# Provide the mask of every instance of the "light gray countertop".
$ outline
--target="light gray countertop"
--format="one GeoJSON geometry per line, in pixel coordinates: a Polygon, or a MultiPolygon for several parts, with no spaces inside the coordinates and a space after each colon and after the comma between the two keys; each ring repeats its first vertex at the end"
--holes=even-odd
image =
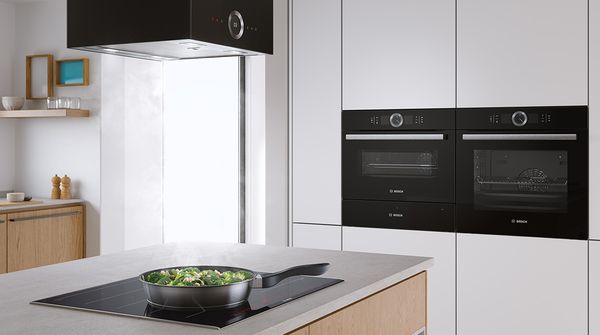
{"type": "MultiPolygon", "coordinates": [[[[34,198],[33,200],[43,201],[39,204],[30,204],[26,202],[18,203],[13,206],[4,206],[0,207],[0,214],[26,210],[36,210],[51,207],[65,206],[68,205],[81,204],[85,202],[80,199],[59,200],[55,200],[43,198],[34,198]]],[[[2,198],[1,201],[6,201],[6,198],[2,198]]]]}
{"type": "Polygon", "coordinates": [[[285,334],[425,270],[433,265],[433,260],[429,258],[290,248],[235,244],[181,243],[156,246],[13,273],[0,275],[0,334],[87,334],[126,334],[130,335],[173,334],[179,335],[196,334],[252,335],[285,334]],[[295,265],[330,262],[331,266],[325,277],[345,279],[344,282],[290,302],[225,328],[218,330],[82,311],[71,310],[30,304],[32,301],[132,277],[154,268],[194,264],[226,265],[247,268],[257,271],[273,272],[295,265]]]}

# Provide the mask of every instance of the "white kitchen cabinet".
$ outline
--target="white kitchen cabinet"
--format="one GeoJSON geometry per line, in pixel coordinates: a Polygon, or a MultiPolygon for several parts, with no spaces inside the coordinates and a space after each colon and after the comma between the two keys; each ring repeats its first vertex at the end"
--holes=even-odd
{"type": "Polygon", "coordinates": [[[587,105],[587,0],[458,0],[457,11],[457,102],[459,107],[554,105],[587,105]]]}
{"type": "Polygon", "coordinates": [[[589,295],[589,318],[590,324],[589,335],[596,335],[600,334],[600,241],[590,241],[589,252],[589,295]]]}
{"type": "Polygon", "coordinates": [[[329,224],[341,224],[341,0],[293,0],[292,5],[292,175],[292,216],[294,222],[329,224]]]}
{"type": "Polygon", "coordinates": [[[587,287],[588,281],[587,263],[588,241],[482,235],[458,234],[457,241],[457,334],[464,335],[528,335],[533,334],[556,335],[587,335],[587,287]]]}
{"type": "Polygon", "coordinates": [[[451,233],[395,230],[347,227],[343,227],[343,251],[352,251],[406,255],[434,257],[434,265],[428,272],[428,335],[449,335],[455,333],[455,234],[451,233]]]}
{"type": "MultiPolygon", "coordinates": [[[[590,28],[589,32],[590,36],[589,43],[589,104],[589,137],[590,159],[590,171],[596,171],[600,170],[600,133],[600,0],[589,0],[589,22],[590,28]]],[[[596,173],[590,173],[589,178],[591,187],[589,188],[590,204],[590,209],[600,208],[600,175],[596,173]]],[[[600,211],[596,210],[590,210],[590,239],[600,240],[600,211]]],[[[600,313],[597,317],[600,318],[600,313]]]]}
{"type": "Polygon", "coordinates": [[[292,247],[315,249],[341,250],[342,239],[341,226],[331,225],[324,225],[302,224],[295,223],[293,226],[293,240],[292,247]]]}
{"type": "Polygon", "coordinates": [[[445,108],[455,107],[455,0],[407,0],[403,1],[391,0],[344,0],[343,5],[343,109],[430,108],[436,107],[445,108]]]}

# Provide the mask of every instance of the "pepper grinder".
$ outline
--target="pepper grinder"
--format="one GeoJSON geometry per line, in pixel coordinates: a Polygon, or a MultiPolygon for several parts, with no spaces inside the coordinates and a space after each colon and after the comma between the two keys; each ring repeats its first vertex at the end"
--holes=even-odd
{"type": "Polygon", "coordinates": [[[62,183],[61,188],[61,194],[60,198],[64,200],[71,199],[71,179],[66,175],[62,178],[61,183],[62,183]]]}
{"type": "Polygon", "coordinates": [[[60,188],[61,178],[57,175],[56,175],[51,179],[52,185],[51,199],[61,199],[61,192],[60,188]]]}

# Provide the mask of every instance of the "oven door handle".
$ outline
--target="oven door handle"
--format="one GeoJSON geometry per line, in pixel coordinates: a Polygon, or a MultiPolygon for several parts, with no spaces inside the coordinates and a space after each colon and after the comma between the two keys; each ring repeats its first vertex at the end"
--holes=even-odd
{"type": "Polygon", "coordinates": [[[577,134],[463,134],[461,138],[465,141],[496,141],[500,140],[527,141],[577,141],[577,134]]]}
{"type": "Polygon", "coordinates": [[[370,140],[375,141],[406,141],[410,140],[429,141],[442,141],[446,139],[445,134],[438,134],[346,134],[345,139],[349,141],[366,141],[370,140]]]}

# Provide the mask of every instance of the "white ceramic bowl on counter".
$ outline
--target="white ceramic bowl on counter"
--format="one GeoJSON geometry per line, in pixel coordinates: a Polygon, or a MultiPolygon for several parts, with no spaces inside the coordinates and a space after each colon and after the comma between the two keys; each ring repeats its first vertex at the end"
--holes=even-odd
{"type": "Polygon", "coordinates": [[[23,193],[8,193],[7,196],[7,200],[10,202],[23,202],[25,198],[25,194],[23,193]]]}
{"type": "Polygon", "coordinates": [[[5,109],[5,110],[10,111],[20,110],[23,108],[25,100],[23,97],[2,97],[2,104],[5,109]]]}

